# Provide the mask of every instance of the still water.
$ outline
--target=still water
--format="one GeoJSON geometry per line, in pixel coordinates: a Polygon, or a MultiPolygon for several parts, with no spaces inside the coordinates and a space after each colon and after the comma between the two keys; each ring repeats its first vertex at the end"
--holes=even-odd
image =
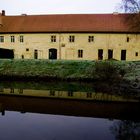
{"type": "Polygon", "coordinates": [[[92,139],[101,140],[111,140],[115,139],[114,133],[113,135],[111,131],[111,130],[115,122],[116,124],[118,120],[112,120],[95,118],[75,117],[65,116],[59,115],[39,114],[28,113],[22,114],[18,112],[7,112],[9,111],[5,112],[5,116],[1,116],[0,119],[0,140],[52,140],[94,140],[92,139]]]}
{"type": "Polygon", "coordinates": [[[140,127],[139,102],[133,99],[120,98],[119,96],[97,93],[91,85],[85,85],[65,84],[59,85],[47,83],[42,84],[36,83],[6,83],[0,83],[0,113],[1,111],[0,120],[0,140],[140,140],[140,127]]]}

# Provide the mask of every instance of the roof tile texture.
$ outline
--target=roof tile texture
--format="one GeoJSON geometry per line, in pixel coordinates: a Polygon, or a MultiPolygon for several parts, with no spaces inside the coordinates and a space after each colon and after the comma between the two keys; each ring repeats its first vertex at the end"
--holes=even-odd
{"type": "Polygon", "coordinates": [[[129,28],[126,22],[125,17],[128,15],[126,14],[67,14],[63,15],[31,15],[11,16],[0,16],[0,23],[1,21],[3,26],[0,27],[0,32],[3,33],[26,33],[31,32],[35,33],[42,32],[88,32],[133,32],[133,30],[129,28]]]}

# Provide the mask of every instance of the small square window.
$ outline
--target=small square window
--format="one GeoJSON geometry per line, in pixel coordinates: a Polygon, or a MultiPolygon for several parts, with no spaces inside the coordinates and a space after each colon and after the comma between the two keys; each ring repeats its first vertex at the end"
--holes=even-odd
{"type": "Polygon", "coordinates": [[[75,36],[69,36],[69,42],[75,42],[75,36]]]}
{"type": "Polygon", "coordinates": [[[55,91],[54,90],[50,90],[50,96],[55,96],[55,91]]]}
{"type": "Polygon", "coordinates": [[[88,38],[88,42],[94,42],[94,36],[89,36],[88,38]]]}
{"type": "Polygon", "coordinates": [[[92,93],[90,92],[87,93],[87,98],[92,98],[92,93]]]}
{"type": "Polygon", "coordinates": [[[51,37],[51,42],[56,42],[56,36],[54,35],[52,36],[51,37]]]}
{"type": "Polygon", "coordinates": [[[26,51],[29,51],[29,48],[26,48],[26,51]]]}
{"type": "Polygon", "coordinates": [[[71,97],[73,96],[73,92],[72,91],[68,91],[68,96],[71,97]]]}

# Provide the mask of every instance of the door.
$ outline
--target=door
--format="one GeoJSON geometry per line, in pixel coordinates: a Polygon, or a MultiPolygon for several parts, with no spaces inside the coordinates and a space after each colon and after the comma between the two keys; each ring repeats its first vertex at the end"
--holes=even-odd
{"type": "Polygon", "coordinates": [[[121,60],[126,60],[126,50],[121,50],[121,60]]]}
{"type": "Polygon", "coordinates": [[[57,59],[57,49],[49,49],[49,59],[57,59]]]}
{"type": "Polygon", "coordinates": [[[108,52],[108,59],[112,59],[113,57],[113,50],[109,49],[108,52]]]}
{"type": "Polygon", "coordinates": [[[34,59],[38,59],[38,50],[34,50],[34,59]]]}
{"type": "Polygon", "coordinates": [[[103,60],[103,49],[99,49],[98,52],[98,60],[103,60]]]}

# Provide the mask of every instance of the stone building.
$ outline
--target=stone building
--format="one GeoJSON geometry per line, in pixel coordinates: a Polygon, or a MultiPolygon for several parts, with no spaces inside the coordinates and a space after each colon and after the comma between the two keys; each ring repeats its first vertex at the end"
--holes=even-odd
{"type": "Polygon", "coordinates": [[[128,60],[140,60],[140,31],[136,31],[130,28],[126,22],[125,17],[129,14],[120,14],[116,13],[110,14],[75,14],[53,15],[26,15],[26,14],[10,16],[5,15],[4,9],[0,15],[0,57],[3,58],[26,59],[48,59],[71,60],[103,60],[107,59],[128,60]]]}

